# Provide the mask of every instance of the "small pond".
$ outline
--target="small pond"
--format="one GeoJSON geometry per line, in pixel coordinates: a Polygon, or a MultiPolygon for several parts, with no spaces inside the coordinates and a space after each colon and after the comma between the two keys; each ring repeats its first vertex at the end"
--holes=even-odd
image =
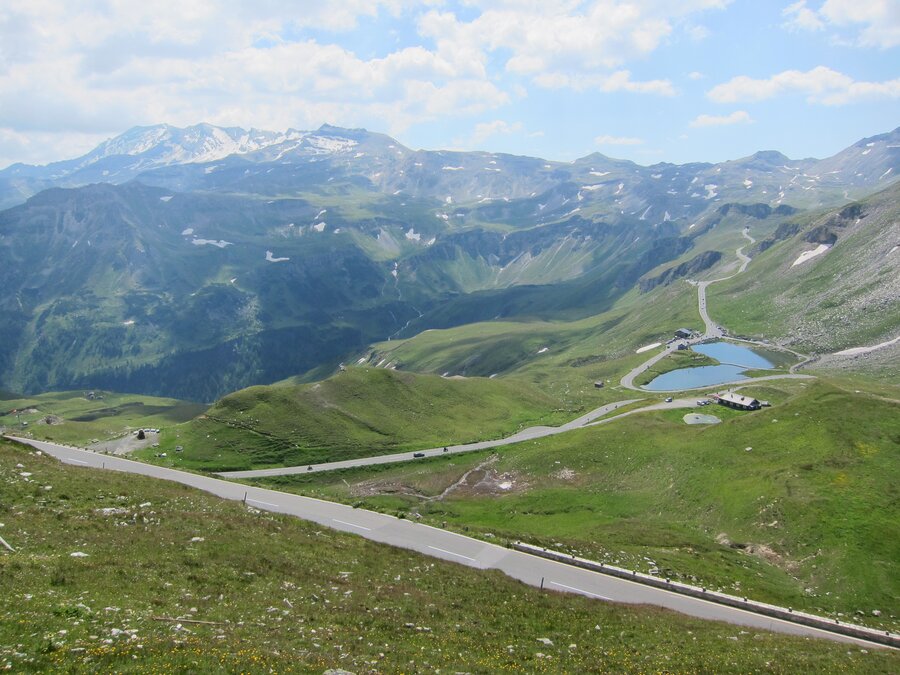
{"type": "Polygon", "coordinates": [[[673,391],[698,388],[749,379],[744,373],[749,369],[764,369],[774,367],[771,363],[748,348],[725,342],[714,342],[694,346],[693,350],[720,361],[720,365],[710,365],[679,369],[659,375],[642,388],[649,391],[673,391]]]}
{"type": "Polygon", "coordinates": [[[773,364],[747,347],[725,342],[713,342],[694,346],[693,351],[703,354],[718,361],[723,364],[743,366],[744,368],[763,369],[773,368],[773,364]]]}

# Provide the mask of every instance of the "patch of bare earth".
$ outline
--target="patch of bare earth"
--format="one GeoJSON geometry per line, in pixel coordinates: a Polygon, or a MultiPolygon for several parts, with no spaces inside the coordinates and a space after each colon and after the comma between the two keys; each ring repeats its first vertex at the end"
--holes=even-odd
{"type": "Polygon", "coordinates": [[[426,498],[423,494],[414,488],[396,480],[367,480],[352,485],[350,489],[350,494],[354,497],[369,497],[383,495],[396,495],[413,496],[419,498],[426,498]]]}
{"type": "Polygon", "coordinates": [[[64,423],[64,419],[56,415],[49,414],[44,417],[38,420],[35,424],[42,425],[50,425],[50,426],[62,424],[64,423]]]}
{"type": "Polygon", "coordinates": [[[524,491],[529,486],[517,472],[498,472],[493,466],[500,457],[495,455],[466,473],[455,483],[444,490],[445,491],[434,500],[440,500],[451,494],[455,496],[484,496],[499,495],[524,491]]]}
{"type": "Polygon", "coordinates": [[[771,564],[789,570],[795,566],[769,546],[765,544],[732,542],[725,533],[720,533],[716,538],[717,543],[735,549],[762,559],[771,564]]]}
{"type": "Polygon", "coordinates": [[[371,480],[359,482],[351,486],[351,495],[355,497],[368,497],[380,495],[401,495],[417,497],[425,502],[440,501],[449,496],[486,496],[507,494],[524,491],[530,485],[516,472],[499,472],[493,466],[500,456],[494,455],[467,471],[457,480],[452,483],[439,494],[431,496],[426,495],[416,488],[398,480],[371,480]]]}
{"type": "Polygon", "coordinates": [[[566,467],[564,467],[550,474],[550,477],[559,480],[568,481],[572,481],[577,477],[577,473],[573,470],[566,467]]]}
{"type": "Polygon", "coordinates": [[[135,434],[130,433],[123,436],[105,441],[93,443],[88,446],[88,449],[97,452],[119,455],[124,455],[132,452],[138,449],[149,447],[158,442],[157,434],[147,433],[143,439],[139,439],[135,434]]]}

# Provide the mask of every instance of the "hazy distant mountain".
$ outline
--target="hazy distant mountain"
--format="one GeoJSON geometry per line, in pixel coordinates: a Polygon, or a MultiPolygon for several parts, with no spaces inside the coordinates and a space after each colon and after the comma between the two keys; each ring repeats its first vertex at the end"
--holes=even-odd
{"type": "Polygon", "coordinates": [[[264,132],[200,125],[183,129],[163,125],[132,129],[82,157],[41,167],[17,165],[0,172],[0,195],[18,205],[0,213],[0,312],[0,385],[24,392],[80,386],[97,386],[207,400],[251,383],[268,382],[332,363],[374,341],[425,329],[499,318],[571,318],[601,311],[638,284],[645,290],[703,270],[719,261],[714,251],[694,250],[698,236],[749,219],[773,230],[800,210],[839,205],[892,184],[900,168],[900,130],[866,139],[827,160],[791,160],[774,151],[724,163],[644,166],[595,154],[570,163],[482,152],[413,151],[382,134],[324,126],[314,132],[264,132]]]}
{"type": "Polygon", "coordinates": [[[200,124],[182,129],[166,125],[136,127],[104,143],[82,157],[41,166],[16,164],[0,171],[0,207],[12,206],[47,187],[76,187],[98,182],[120,184],[141,175],[141,181],[183,191],[195,189],[242,192],[279,197],[337,181],[389,195],[436,198],[450,206],[462,203],[470,207],[532,197],[542,216],[555,199],[565,206],[576,195],[582,207],[601,201],[608,209],[629,212],[652,207],[643,217],[659,220],[689,217],[703,211],[710,201],[757,201],[776,206],[783,202],[825,206],[889,184],[900,169],[900,129],[864,140],[828,159],[791,160],[777,152],[759,152],[747,158],[716,164],[659,164],[646,167],[594,153],[571,163],[483,152],[414,151],[387,136],[358,129],[345,129],[325,125],[315,131],[271,132],[200,124]]]}
{"type": "MultiPolygon", "coordinates": [[[[314,155],[350,149],[355,143],[344,139],[331,139],[325,136],[290,129],[284,133],[252,129],[248,131],[234,127],[224,128],[202,123],[182,129],[165,124],[146,127],[135,127],[119,136],[104,142],[82,157],[41,166],[15,164],[0,172],[0,204],[9,205],[51,186],[76,187],[96,182],[123,183],[141,172],[164,166],[214,162],[230,156],[244,155],[277,146],[280,152],[302,148],[314,155]]],[[[280,157],[277,151],[269,157],[274,161],[280,157]]]]}

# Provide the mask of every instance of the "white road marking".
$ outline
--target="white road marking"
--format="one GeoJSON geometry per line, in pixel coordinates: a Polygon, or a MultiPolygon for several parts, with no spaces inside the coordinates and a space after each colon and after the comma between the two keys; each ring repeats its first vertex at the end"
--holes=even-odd
{"type": "MultiPolygon", "coordinates": [[[[693,602],[717,607],[719,620],[742,624],[728,615],[736,613],[753,617],[756,623],[746,625],[763,625],[769,629],[792,633],[809,634],[852,643],[885,647],[884,643],[876,642],[867,638],[849,636],[845,634],[837,634],[828,629],[808,626],[795,622],[765,616],[749,610],[725,606],[711,599],[694,598],[676,593],[671,589],[649,588],[648,590],[660,597],[678,596],[681,601],[678,607],[655,600],[649,601],[695,617],[703,617],[691,608],[693,602]],[[792,630],[784,630],[788,626],[792,630]]],[[[168,480],[215,494],[214,486],[227,485],[222,481],[206,478],[172,469],[167,469],[163,475],[148,474],[162,480],[168,480]],[[200,482],[199,486],[194,483],[198,478],[200,482]]],[[[59,450],[68,448],[59,444],[45,443],[19,437],[5,436],[19,442],[31,445],[65,462],[67,458],[59,450]]],[[[156,467],[132,460],[120,458],[119,465],[122,471],[138,473],[143,473],[148,469],[160,469],[156,467]]],[[[311,497],[301,497],[287,493],[278,493],[289,499],[297,500],[302,503],[313,502],[334,506],[333,502],[311,497]]],[[[558,586],[606,600],[610,599],[578,589],[551,582],[558,586]]],[[[542,561],[572,569],[570,565],[556,560],[542,559],[542,561]]],[[[459,554],[432,546],[432,549],[465,558],[459,554]]],[[[409,546],[404,539],[392,545],[403,547],[409,546]]],[[[500,549],[495,545],[472,541],[493,549],[500,549]]],[[[417,527],[431,527],[422,524],[408,523],[417,527]]],[[[495,563],[488,568],[502,569],[495,563]]],[[[451,531],[445,533],[467,538],[451,531]]],[[[90,454],[82,450],[76,449],[79,453],[90,454]]],[[[633,581],[621,580],[632,585],[633,581]]],[[[394,515],[385,517],[397,519],[394,515]]],[[[583,570],[588,573],[597,574],[588,570],[583,570]]],[[[297,517],[306,520],[302,515],[297,517]]],[[[501,555],[498,561],[506,556],[501,555]]],[[[510,572],[505,573],[512,576],[510,572]]]]}
{"type": "Polygon", "coordinates": [[[557,582],[551,581],[550,585],[556,586],[571,591],[591,597],[599,599],[608,601],[612,601],[612,599],[608,597],[600,595],[584,590],[562,584],[557,582]]]}
{"type": "Polygon", "coordinates": [[[276,504],[258,500],[248,498],[246,501],[249,502],[253,502],[264,505],[273,507],[278,508],[278,505],[276,504]]]}
{"type": "Polygon", "coordinates": [[[356,524],[332,518],[333,521],[344,525],[361,529],[367,531],[371,531],[371,528],[366,527],[356,524]]]}
{"type": "Polygon", "coordinates": [[[77,463],[86,465],[89,463],[88,462],[72,458],[66,460],[70,462],[77,463]]]}
{"type": "Polygon", "coordinates": [[[450,555],[456,556],[473,562],[477,561],[473,558],[460,554],[440,548],[433,546],[429,545],[428,548],[450,555]]]}

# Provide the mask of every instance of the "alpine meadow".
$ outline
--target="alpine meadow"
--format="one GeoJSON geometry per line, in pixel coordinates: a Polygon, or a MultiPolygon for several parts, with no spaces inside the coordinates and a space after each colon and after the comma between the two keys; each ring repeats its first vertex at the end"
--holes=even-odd
{"type": "Polygon", "coordinates": [[[13,2],[0,12],[0,485],[0,670],[11,672],[596,673],[896,673],[900,668],[900,217],[900,12],[877,0],[748,3],[737,0],[492,2],[238,3],[13,2]]]}

